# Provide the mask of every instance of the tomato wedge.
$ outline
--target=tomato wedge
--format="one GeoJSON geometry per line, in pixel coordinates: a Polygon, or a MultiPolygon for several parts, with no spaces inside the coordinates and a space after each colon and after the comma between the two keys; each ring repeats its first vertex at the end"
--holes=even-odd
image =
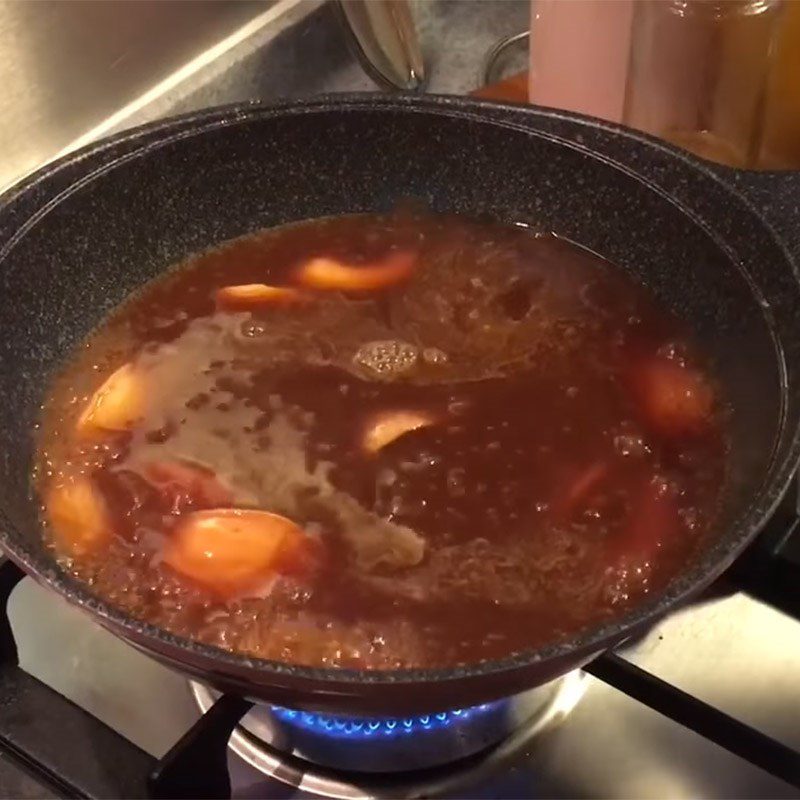
{"type": "Polygon", "coordinates": [[[145,408],[146,390],[141,376],[129,362],[113,372],[95,392],[77,421],[77,429],[82,433],[91,433],[101,431],[116,431],[127,430],[142,417],[145,408]]]}
{"type": "Polygon", "coordinates": [[[301,304],[308,301],[308,296],[294,288],[255,283],[257,284],[234,285],[223,287],[216,292],[216,302],[218,307],[227,310],[246,310],[254,308],[272,306],[287,306],[301,304]]]}
{"type": "Polygon", "coordinates": [[[298,551],[302,549],[307,536],[295,523],[285,517],[261,510],[232,509],[214,509],[191,513],[179,522],[164,553],[164,561],[179,573],[219,596],[227,599],[258,591],[271,578],[283,572],[297,570],[298,551]]]}
{"type": "Polygon", "coordinates": [[[110,517],[104,500],[98,489],[90,479],[80,476],[53,487],[47,496],[45,505],[55,543],[61,551],[71,556],[80,556],[95,550],[107,541],[112,531],[110,517]]]}
{"type": "Polygon", "coordinates": [[[647,478],[640,486],[633,500],[627,524],[621,535],[613,538],[609,545],[614,556],[639,565],[648,564],[655,556],[659,548],[671,539],[680,534],[680,521],[678,504],[674,492],[661,484],[654,478],[647,478]]]}
{"type": "Polygon", "coordinates": [[[323,257],[314,258],[304,264],[297,270],[296,279],[302,286],[319,290],[335,290],[347,292],[359,292],[385,289],[407,280],[414,271],[417,258],[415,253],[407,251],[396,251],[376,263],[356,266],[346,264],[331,258],[323,257]]]}
{"type": "Polygon", "coordinates": [[[668,437],[697,435],[708,428],[714,405],[714,392],[700,372],[677,361],[662,357],[655,357],[637,364],[630,374],[630,389],[645,422],[658,433],[668,437]]]}
{"type": "Polygon", "coordinates": [[[434,417],[429,413],[413,410],[392,410],[377,413],[367,424],[362,435],[362,447],[367,453],[374,454],[405,434],[412,431],[434,424],[434,417]]]}

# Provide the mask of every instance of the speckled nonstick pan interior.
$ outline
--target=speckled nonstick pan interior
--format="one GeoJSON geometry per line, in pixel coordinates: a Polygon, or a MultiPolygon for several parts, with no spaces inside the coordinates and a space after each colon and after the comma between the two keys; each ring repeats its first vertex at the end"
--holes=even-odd
{"type": "Polygon", "coordinates": [[[503,109],[463,99],[348,96],[268,107],[246,106],[210,111],[123,134],[45,168],[4,197],[0,211],[0,498],[1,548],[39,580],[81,606],[111,630],[162,661],[225,689],[292,706],[378,713],[428,711],[476,703],[534,686],[574,667],[670,610],[718,576],[753,538],[785,488],[797,460],[800,401],[800,287],[792,261],[757,212],[702,165],[644,137],[576,117],[533,109],[503,109]],[[543,649],[500,661],[451,670],[379,672],[313,669],[250,659],[177,638],[111,609],[63,574],[42,544],[37,505],[28,483],[34,446],[33,429],[49,378],[79,341],[129,292],[184,256],[256,229],[298,219],[349,212],[386,210],[407,196],[422,199],[434,209],[533,222],[575,240],[634,273],[668,305],[691,322],[713,359],[734,406],[732,472],[718,529],[706,551],[664,591],[619,620],[543,649]]]}

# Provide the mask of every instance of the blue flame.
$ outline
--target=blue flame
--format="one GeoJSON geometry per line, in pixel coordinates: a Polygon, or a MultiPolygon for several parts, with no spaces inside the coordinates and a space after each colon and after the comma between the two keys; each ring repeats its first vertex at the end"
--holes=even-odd
{"type": "Polygon", "coordinates": [[[277,706],[272,707],[273,712],[279,720],[291,726],[330,737],[356,740],[372,738],[385,738],[406,736],[425,731],[440,730],[464,721],[485,715],[499,707],[503,701],[499,701],[466,708],[406,718],[365,718],[333,716],[289,709],[277,706]]]}

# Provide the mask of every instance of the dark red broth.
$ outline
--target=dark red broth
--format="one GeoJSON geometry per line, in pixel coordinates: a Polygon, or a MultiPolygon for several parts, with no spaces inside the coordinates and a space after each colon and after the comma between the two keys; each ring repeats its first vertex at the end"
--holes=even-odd
{"type": "Polygon", "coordinates": [[[111,604],[179,635],[249,654],[303,664],[373,668],[453,665],[506,655],[550,642],[614,616],[666,585],[696,552],[714,519],[725,473],[724,403],[685,327],[620,270],[570,243],[520,227],[407,212],[316,220],[268,230],[227,243],[151,283],[116,310],[79,350],[55,384],[43,418],[39,464],[35,476],[50,541],[65,567],[111,604]]]}

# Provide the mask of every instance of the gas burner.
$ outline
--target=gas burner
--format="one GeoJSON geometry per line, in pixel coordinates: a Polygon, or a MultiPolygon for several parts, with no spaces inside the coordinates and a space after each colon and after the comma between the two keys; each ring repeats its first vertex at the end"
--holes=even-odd
{"type": "MultiPolygon", "coordinates": [[[[549,684],[503,700],[468,708],[404,718],[343,717],[258,704],[246,715],[229,740],[231,749],[255,769],[309,793],[339,798],[358,798],[440,793],[446,788],[451,791],[515,757],[534,737],[563,719],[583,696],[588,678],[577,670],[549,684]]],[[[204,714],[219,695],[201,683],[191,682],[192,691],[200,709],[204,714]]]]}
{"type": "Polygon", "coordinates": [[[515,726],[509,714],[509,700],[504,700],[488,704],[434,714],[403,718],[342,717],[271,707],[270,716],[294,751],[317,764],[342,770],[379,773],[400,772],[421,769],[457,761],[485,749],[506,737],[515,726]]]}
{"type": "Polygon", "coordinates": [[[478,718],[487,716],[497,711],[509,701],[504,700],[463,709],[457,709],[433,714],[402,718],[380,718],[346,717],[318,714],[294,710],[277,706],[272,706],[272,712],[276,719],[304,731],[309,731],[327,738],[340,738],[353,741],[360,740],[371,740],[413,735],[425,737],[431,732],[461,727],[469,720],[473,720],[473,726],[478,718]]]}

